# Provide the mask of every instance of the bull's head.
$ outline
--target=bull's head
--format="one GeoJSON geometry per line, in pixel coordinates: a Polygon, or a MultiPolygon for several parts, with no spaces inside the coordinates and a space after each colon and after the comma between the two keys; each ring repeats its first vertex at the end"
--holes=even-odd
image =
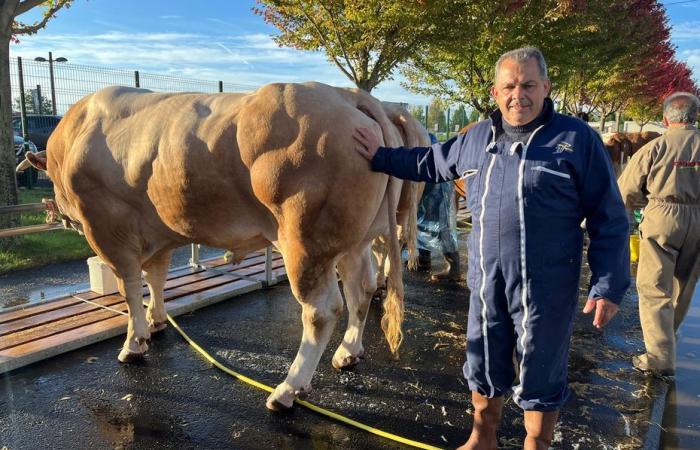
{"type": "MultiPolygon", "coordinates": [[[[60,219],[65,229],[73,229],[79,233],[83,234],[82,224],[68,215],[65,207],[66,203],[59,191],[55,191],[55,200],[44,202],[45,203],[50,216],[60,219]]],[[[25,153],[25,158],[16,168],[16,173],[22,173],[31,166],[40,171],[47,172],[47,152],[44,150],[36,153],[28,152],[25,153]]]]}

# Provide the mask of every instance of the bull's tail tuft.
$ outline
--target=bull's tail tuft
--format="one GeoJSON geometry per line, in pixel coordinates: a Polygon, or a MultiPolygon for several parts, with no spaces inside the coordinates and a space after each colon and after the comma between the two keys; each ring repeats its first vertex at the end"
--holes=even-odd
{"type": "Polygon", "coordinates": [[[392,183],[398,183],[398,180],[389,176],[389,185],[387,189],[387,200],[389,225],[388,238],[388,261],[389,267],[387,283],[387,294],[383,305],[384,309],[384,314],[381,320],[381,326],[390,349],[393,354],[398,357],[398,350],[403,340],[402,325],[404,317],[404,304],[403,299],[404,295],[402,274],[401,253],[397,232],[396,210],[398,203],[397,195],[393,194],[392,183]]]}

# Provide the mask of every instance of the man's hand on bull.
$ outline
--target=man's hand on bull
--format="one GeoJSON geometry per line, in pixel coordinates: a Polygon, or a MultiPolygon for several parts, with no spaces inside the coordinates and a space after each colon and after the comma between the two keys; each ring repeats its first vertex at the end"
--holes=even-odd
{"type": "Polygon", "coordinates": [[[355,148],[362,156],[371,161],[382,143],[373,131],[363,127],[357,127],[353,133],[353,137],[355,141],[355,148]]]}
{"type": "Polygon", "coordinates": [[[589,314],[595,310],[595,313],[593,322],[593,326],[599,329],[603,328],[618,312],[619,306],[607,299],[601,297],[599,298],[589,298],[583,310],[583,314],[589,314]]]}

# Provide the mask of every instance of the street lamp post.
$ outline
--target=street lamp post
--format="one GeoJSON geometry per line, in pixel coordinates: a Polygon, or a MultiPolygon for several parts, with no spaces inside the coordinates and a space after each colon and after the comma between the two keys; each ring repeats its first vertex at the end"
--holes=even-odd
{"type": "MultiPolygon", "coordinates": [[[[50,85],[51,96],[52,104],[52,114],[57,115],[56,101],[54,81],[53,62],[65,62],[69,61],[63,57],[56,58],[55,61],[52,56],[52,52],[48,53],[49,57],[48,60],[49,65],[50,85]]],[[[48,61],[42,57],[36,57],[34,61],[43,62],[48,61]]]]}

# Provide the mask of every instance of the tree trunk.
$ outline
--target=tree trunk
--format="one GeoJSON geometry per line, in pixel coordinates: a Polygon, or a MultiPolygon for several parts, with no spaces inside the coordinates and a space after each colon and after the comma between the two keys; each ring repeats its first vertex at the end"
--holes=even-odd
{"type": "Polygon", "coordinates": [[[359,80],[354,80],[357,87],[362,90],[368,92],[366,93],[371,93],[372,89],[376,87],[376,83],[373,83],[370,79],[357,79],[359,80]]]}
{"type": "Polygon", "coordinates": [[[618,111],[617,113],[616,111],[616,118],[615,131],[617,132],[621,131],[620,126],[623,113],[622,111],[618,111]]]}
{"type": "MultiPolygon", "coordinates": [[[[16,161],[13,142],[12,119],[12,109],[9,60],[9,49],[10,37],[5,30],[0,30],[0,206],[13,205],[18,204],[18,193],[15,172],[16,161]]],[[[0,230],[18,225],[18,215],[0,215],[0,230]]],[[[16,240],[12,238],[1,238],[0,243],[0,249],[10,248],[16,240]]]]}
{"type": "Polygon", "coordinates": [[[604,129],[606,121],[607,112],[603,110],[601,110],[600,115],[601,113],[600,120],[600,125],[599,123],[600,128],[600,132],[601,134],[605,132],[605,129],[604,129]]]}

